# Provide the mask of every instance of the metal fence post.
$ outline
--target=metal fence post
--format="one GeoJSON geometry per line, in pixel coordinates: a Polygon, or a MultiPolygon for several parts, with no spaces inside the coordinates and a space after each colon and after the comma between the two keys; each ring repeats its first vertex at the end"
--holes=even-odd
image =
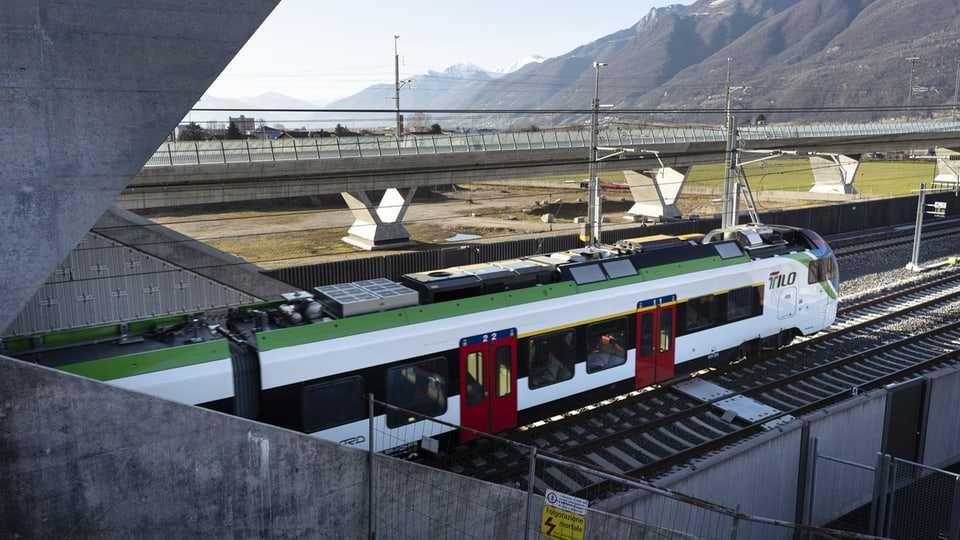
{"type": "Polygon", "coordinates": [[[889,456],[882,454],[878,454],[876,471],[874,483],[874,488],[873,501],[871,505],[870,528],[869,533],[880,537],[885,527],[885,520],[888,509],[887,498],[887,494],[890,470],[890,463],[889,456]]]}
{"type": "Polygon", "coordinates": [[[530,532],[530,524],[532,508],[532,504],[534,496],[535,477],[536,467],[536,460],[537,448],[532,446],[531,447],[528,484],[527,494],[526,513],[524,528],[524,539],[528,540],[530,532]]]}
{"type": "Polygon", "coordinates": [[[374,503],[373,499],[374,493],[374,459],[375,455],[374,434],[374,396],[372,393],[368,395],[368,495],[368,540],[375,540],[374,515],[374,503]]]}
{"type": "Polygon", "coordinates": [[[223,161],[223,163],[227,163],[227,160],[225,155],[225,151],[224,144],[222,139],[219,140],[219,141],[221,149],[221,154],[223,161]]]}
{"type": "Polygon", "coordinates": [[[736,540],[737,536],[740,519],[739,515],[740,511],[740,506],[738,503],[735,508],[735,514],[732,521],[731,528],[730,540],[736,540]]]}
{"type": "Polygon", "coordinates": [[[948,533],[947,540],[960,540],[960,477],[954,480],[953,498],[951,508],[950,527],[948,533]]]}

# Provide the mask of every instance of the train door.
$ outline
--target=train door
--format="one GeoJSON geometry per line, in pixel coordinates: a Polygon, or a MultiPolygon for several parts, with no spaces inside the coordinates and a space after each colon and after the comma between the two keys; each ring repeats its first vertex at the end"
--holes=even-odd
{"type": "Polygon", "coordinates": [[[636,371],[635,384],[638,389],[671,378],[674,374],[676,325],[676,295],[641,301],[638,306],[637,323],[636,371]]]}
{"type": "MultiPolygon", "coordinates": [[[[481,432],[494,433],[516,426],[517,416],[516,368],[517,364],[516,354],[517,342],[515,328],[462,339],[460,345],[460,391],[461,425],[481,432]]],[[[476,438],[474,434],[464,431],[461,435],[461,441],[467,441],[476,438]]]]}

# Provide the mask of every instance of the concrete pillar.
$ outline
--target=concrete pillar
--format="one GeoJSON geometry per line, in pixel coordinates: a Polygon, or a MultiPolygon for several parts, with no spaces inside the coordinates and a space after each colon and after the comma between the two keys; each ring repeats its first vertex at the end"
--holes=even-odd
{"type": "Polygon", "coordinates": [[[0,13],[0,99],[5,118],[0,124],[0,270],[4,280],[0,292],[0,330],[6,327],[56,267],[71,252],[277,4],[280,0],[126,0],[122,2],[101,2],[94,0],[4,0],[0,13]]]}
{"type": "Polygon", "coordinates": [[[814,185],[809,192],[818,193],[830,193],[855,194],[856,191],[853,186],[854,179],[860,163],[860,154],[849,156],[837,154],[830,155],[811,155],[809,158],[814,178],[814,185]]]}
{"type": "Polygon", "coordinates": [[[680,196],[689,172],[689,166],[658,168],[654,176],[638,171],[623,171],[626,181],[630,188],[635,203],[627,213],[633,216],[641,216],[667,220],[680,219],[682,215],[676,204],[680,196]]]}
{"type": "Polygon", "coordinates": [[[933,186],[948,186],[954,189],[960,181],[960,151],[951,148],[939,147],[936,150],[937,166],[937,173],[933,181],[933,186]]]}
{"type": "Polygon", "coordinates": [[[415,187],[410,188],[390,188],[385,190],[378,203],[374,203],[367,191],[344,192],[341,194],[356,218],[343,241],[365,250],[392,249],[414,244],[410,239],[409,234],[401,223],[416,191],[415,187]]]}

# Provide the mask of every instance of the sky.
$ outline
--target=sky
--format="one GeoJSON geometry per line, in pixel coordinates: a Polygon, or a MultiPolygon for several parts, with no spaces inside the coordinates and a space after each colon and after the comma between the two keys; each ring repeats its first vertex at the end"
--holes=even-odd
{"type": "Polygon", "coordinates": [[[567,53],[577,47],[633,25],[653,8],[673,4],[691,5],[694,0],[611,0],[596,4],[582,0],[490,0],[478,1],[449,0],[442,2],[422,0],[391,1],[379,0],[282,0],[205,94],[223,98],[247,98],[274,91],[319,105],[355,93],[374,84],[393,84],[395,77],[395,47],[400,60],[400,80],[466,62],[494,72],[505,68],[524,58],[535,55],[551,58],[567,53]]]}

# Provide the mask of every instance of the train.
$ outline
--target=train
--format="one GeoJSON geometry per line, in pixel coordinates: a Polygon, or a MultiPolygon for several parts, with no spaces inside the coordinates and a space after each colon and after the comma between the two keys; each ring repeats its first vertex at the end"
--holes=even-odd
{"type": "Polygon", "coordinates": [[[377,433],[372,449],[387,452],[445,439],[466,442],[482,433],[501,433],[541,417],[602,388],[623,393],[667,381],[694,368],[739,360],[826,329],[836,319],[839,285],[836,257],[827,242],[811,229],[749,223],[701,234],[648,236],[561,252],[405,274],[394,280],[379,278],[293,291],[274,301],[37,336],[4,339],[6,355],[99,380],[128,389],[292,429],[347,445],[370,449],[370,410],[377,433]],[[370,407],[368,396],[392,406],[370,407]]]}

